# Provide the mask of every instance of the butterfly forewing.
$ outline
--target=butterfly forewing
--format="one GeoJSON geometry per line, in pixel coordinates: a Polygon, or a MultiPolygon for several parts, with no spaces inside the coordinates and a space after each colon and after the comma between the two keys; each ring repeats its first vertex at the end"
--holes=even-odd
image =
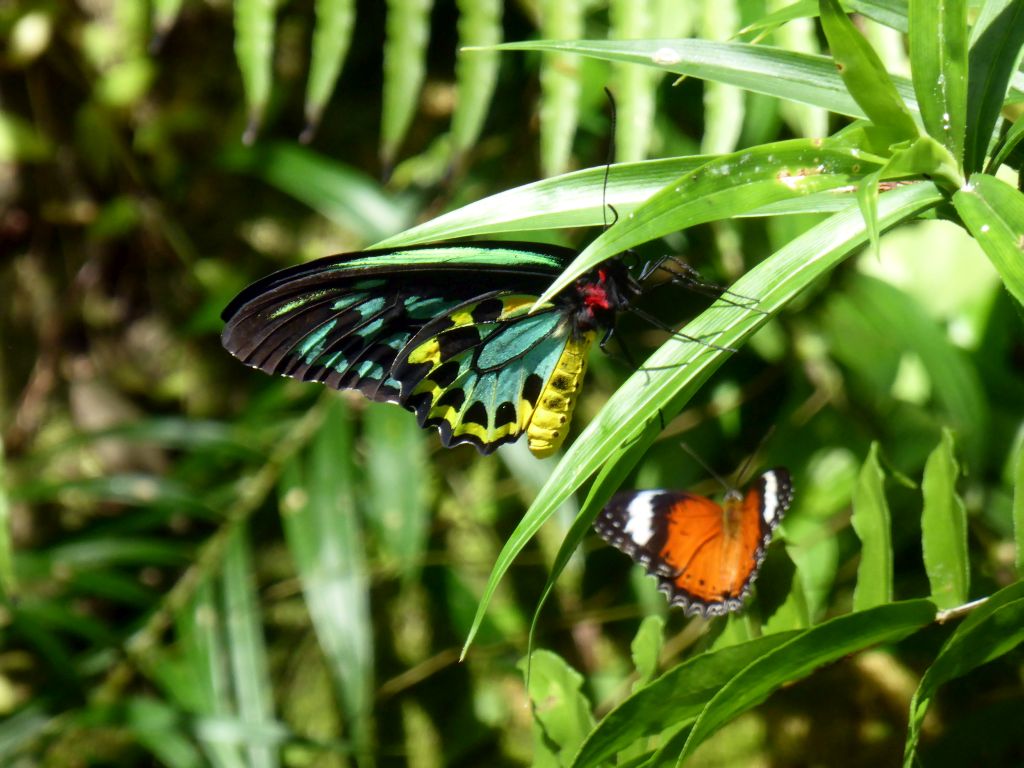
{"type": "Polygon", "coordinates": [[[704,497],[682,492],[655,490],[616,494],[595,521],[596,530],[608,541],[629,555],[657,577],[659,588],[668,595],[671,604],[682,606],[687,614],[718,615],[740,608],[757,573],[773,531],[792,501],[792,486],[788,471],[779,466],[760,475],[744,496],[731,491],[722,506],[704,497]]]}

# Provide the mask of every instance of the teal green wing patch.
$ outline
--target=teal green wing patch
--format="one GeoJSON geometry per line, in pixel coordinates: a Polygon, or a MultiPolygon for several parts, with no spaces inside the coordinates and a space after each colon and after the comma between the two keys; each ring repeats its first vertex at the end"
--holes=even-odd
{"type": "Polygon", "coordinates": [[[500,445],[514,440],[527,428],[541,394],[565,347],[571,329],[563,314],[554,307],[528,314],[537,296],[505,293],[466,303],[425,326],[402,350],[391,374],[400,387],[400,402],[415,413],[423,427],[437,426],[444,446],[468,442],[487,454],[500,445]]]}
{"type": "Polygon", "coordinates": [[[404,403],[400,383],[391,373],[402,350],[426,326],[449,317],[467,302],[481,303],[508,290],[510,284],[533,299],[548,286],[555,273],[571,259],[573,252],[549,247],[528,248],[517,244],[450,244],[384,251],[372,251],[327,258],[281,271],[256,282],[239,294],[223,313],[226,324],[221,340],[226,349],[245,363],[266,372],[324,384],[339,389],[356,389],[375,400],[404,403]]]}

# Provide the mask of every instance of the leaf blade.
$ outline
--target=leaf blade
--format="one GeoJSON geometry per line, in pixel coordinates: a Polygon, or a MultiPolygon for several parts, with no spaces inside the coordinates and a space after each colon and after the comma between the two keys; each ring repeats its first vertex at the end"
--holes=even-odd
{"type": "Polygon", "coordinates": [[[966,509],[955,488],[960,471],[955,455],[955,448],[952,432],[944,427],[940,442],[926,462],[922,484],[923,501],[922,528],[922,544],[925,568],[931,585],[931,598],[940,609],[949,609],[967,602],[969,590],[969,572],[966,509]]]}
{"type": "Polygon", "coordinates": [[[854,591],[853,606],[855,611],[861,611],[892,602],[893,563],[890,514],[884,490],[884,473],[879,462],[879,445],[875,440],[861,469],[853,498],[852,526],[861,542],[861,559],[857,573],[857,583],[854,591]]]}

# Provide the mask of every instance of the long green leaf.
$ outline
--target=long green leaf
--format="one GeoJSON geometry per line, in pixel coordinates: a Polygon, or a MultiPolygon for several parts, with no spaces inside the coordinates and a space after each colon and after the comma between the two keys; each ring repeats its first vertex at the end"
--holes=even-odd
{"type": "Polygon", "coordinates": [[[702,223],[729,218],[775,202],[832,189],[847,187],[876,168],[881,161],[854,150],[830,147],[815,139],[802,139],[781,142],[722,156],[675,180],[594,240],[542,295],[537,303],[548,301],[580,276],[610,257],[650,240],[702,223]]]}
{"type": "MultiPolygon", "coordinates": [[[[541,91],[539,111],[540,131],[540,152],[542,175],[547,176],[563,173],[569,166],[569,161],[579,118],[579,105],[581,89],[579,61],[576,57],[555,52],[542,58],[540,77],[541,91]]],[[[581,36],[583,28],[583,10],[581,0],[540,0],[538,4],[542,36],[553,39],[574,40],[581,36]]]]}
{"type": "MultiPolygon", "coordinates": [[[[229,717],[233,715],[229,678],[227,674],[228,662],[224,646],[222,616],[208,580],[204,581],[196,592],[194,600],[177,617],[178,632],[185,654],[188,674],[164,678],[173,686],[172,690],[179,700],[191,695],[195,714],[229,717]]],[[[245,764],[237,740],[226,738],[221,734],[204,732],[194,724],[197,739],[207,757],[215,768],[242,768],[245,764]]]]}
{"type": "Polygon", "coordinates": [[[479,137],[493,96],[499,69],[499,55],[494,51],[465,52],[462,47],[491,46],[501,43],[502,35],[502,0],[458,0],[459,18],[457,27],[460,47],[456,60],[456,77],[457,99],[452,119],[452,143],[457,162],[459,157],[470,149],[479,137]]]}
{"type": "Polygon", "coordinates": [[[967,100],[967,0],[910,0],[909,9],[910,51],[913,81],[924,126],[931,137],[943,143],[959,164],[962,160],[967,100]]]}
{"type": "Polygon", "coordinates": [[[964,158],[964,169],[967,175],[982,169],[993,132],[1000,115],[1010,78],[1017,70],[1024,52],[1024,3],[1019,0],[987,0],[972,30],[970,41],[966,126],[967,130],[964,158]]]}
{"type": "MultiPolygon", "coordinates": [[[[246,526],[240,526],[232,532],[225,557],[222,577],[223,587],[226,649],[230,660],[231,674],[237,711],[241,722],[248,728],[259,731],[274,723],[273,708],[273,693],[259,607],[254,580],[252,555],[248,544],[246,526]]],[[[267,745],[250,743],[243,747],[249,766],[270,768],[279,765],[276,751],[267,745]]]]}
{"type": "Polygon", "coordinates": [[[893,563],[890,514],[884,490],[884,473],[879,463],[877,442],[873,442],[868,455],[861,469],[853,499],[852,525],[861,543],[861,555],[853,601],[854,611],[861,611],[891,602],[892,596],[893,563]]]}
{"type": "Polygon", "coordinates": [[[785,683],[802,678],[819,667],[876,644],[896,642],[923,627],[933,620],[935,613],[931,603],[923,599],[881,606],[834,619],[802,632],[798,636],[756,660],[725,684],[708,703],[694,727],[679,758],[678,765],[691,755],[698,746],[728,721],[766,699],[770,693],[785,683]]]}
{"type": "MultiPolygon", "coordinates": [[[[606,60],[643,64],[677,74],[731,84],[753,92],[813,105],[853,117],[867,117],[866,112],[848,92],[830,57],[798,53],[773,47],[734,42],[718,42],[694,39],[656,39],[639,41],[614,40],[542,41],[507,43],[497,47],[501,50],[525,50],[573,52],[606,60]]],[[[889,75],[901,100],[912,110],[918,110],[912,84],[905,78],[889,75]]]]}
{"type": "Polygon", "coordinates": [[[1010,128],[1006,135],[1000,143],[992,159],[986,168],[986,173],[995,174],[1000,166],[1005,162],[1024,137],[1024,119],[1018,118],[1010,128]]]}
{"type": "Polygon", "coordinates": [[[382,101],[380,153],[386,176],[389,172],[414,116],[426,71],[427,46],[430,32],[430,16],[433,0],[386,0],[386,34],[383,65],[384,79],[382,101]]]}
{"type": "Polygon", "coordinates": [[[969,230],[992,262],[1008,290],[1018,302],[1024,304],[1024,195],[1001,180],[984,174],[976,174],[970,177],[970,183],[953,195],[954,206],[969,230]]]}
{"type": "Polygon", "coordinates": [[[821,21],[837,68],[850,94],[862,108],[870,120],[880,128],[891,130],[898,137],[904,139],[917,138],[918,129],[909,109],[897,90],[883,63],[867,41],[852,24],[836,0],[820,0],[821,21]]]}
{"type": "MultiPolygon", "coordinates": [[[[908,15],[907,0],[841,0],[841,5],[849,12],[856,12],[885,26],[904,33],[908,32],[908,15]]],[[[767,30],[794,20],[818,16],[819,10],[818,0],[795,0],[795,1],[747,26],[742,30],[741,34],[754,31],[767,30]]]]}
{"type": "MultiPolygon", "coordinates": [[[[617,105],[618,116],[615,128],[615,155],[622,161],[642,161],[647,157],[653,133],[655,112],[655,90],[662,73],[652,72],[649,68],[627,64],[620,64],[615,67],[615,83],[613,91],[617,105]]],[[[609,37],[621,39],[640,39],[650,37],[655,31],[655,11],[652,0],[613,0],[609,4],[609,37]]]]}
{"type": "Polygon", "coordinates": [[[287,541],[297,569],[312,622],[332,674],[347,721],[350,737],[357,747],[367,748],[372,740],[373,643],[369,599],[369,576],[366,565],[365,543],[354,497],[353,427],[342,400],[333,398],[304,468],[297,459],[286,466],[281,483],[281,512],[287,541]]]}
{"type": "MultiPolygon", "coordinates": [[[[606,193],[604,187],[605,167],[591,168],[532,183],[484,198],[376,243],[377,248],[436,242],[475,235],[603,225],[608,217],[608,205],[613,206],[621,217],[627,215],[671,182],[716,158],[705,156],[680,157],[611,166],[606,193]]],[[[841,189],[781,200],[751,209],[739,216],[783,216],[801,213],[834,213],[849,207],[849,196],[841,189]]]]}
{"type": "Polygon", "coordinates": [[[241,74],[249,117],[243,140],[247,144],[253,144],[261,124],[271,92],[276,3],[272,0],[235,0],[234,7],[235,42],[235,55],[241,74]]]}
{"type": "Polygon", "coordinates": [[[909,768],[915,765],[915,752],[922,723],[932,700],[941,685],[966,674],[976,668],[1005,654],[1024,642],[1024,583],[1020,581],[995,593],[982,605],[974,610],[945,643],[937,656],[922,678],[910,705],[910,719],[904,753],[904,767],[909,768]]]}
{"type": "Polygon", "coordinates": [[[305,116],[307,124],[302,135],[303,142],[310,141],[320,122],[325,107],[333,91],[345,61],[351,41],[355,20],[355,0],[315,0],[316,23],[313,34],[312,49],[305,100],[305,116]]]}
{"type": "Polygon", "coordinates": [[[401,409],[386,404],[368,408],[364,420],[364,439],[366,447],[367,492],[366,496],[367,516],[378,543],[382,559],[387,566],[398,571],[406,582],[414,580],[421,570],[431,513],[428,503],[432,479],[426,454],[427,444],[416,421],[401,409]]]}
{"type": "MultiPolygon", "coordinates": [[[[839,263],[866,238],[862,216],[854,206],[802,234],[734,284],[734,293],[759,300],[755,311],[719,301],[682,330],[693,337],[711,337],[720,349],[674,340],[667,341],[612,397],[566,453],[558,467],[506,543],[492,571],[466,643],[467,648],[478,629],[497,586],[519,552],[548,517],[607,461],[609,455],[639,437],[650,423],[663,417],[669,420],[729,356],[726,347],[738,347],[773,315],[812,283],[839,263]]],[[[943,197],[932,183],[921,183],[898,188],[881,197],[878,217],[883,226],[890,226],[937,204],[943,197]]]]}
{"type": "Polygon", "coordinates": [[[969,589],[969,571],[966,510],[963,502],[956,491],[956,482],[959,476],[959,467],[955,457],[955,449],[952,431],[944,429],[940,443],[928,458],[925,466],[922,488],[924,504],[921,524],[924,562],[931,586],[931,599],[941,609],[949,609],[967,602],[969,589]]]}
{"type": "Polygon", "coordinates": [[[694,721],[706,705],[725,684],[753,662],[799,636],[799,632],[786,632],[763,637],[694,656],[666,672],[656,680],[639,689],[606,715],[586,738],[572,764],[573,768],[603,765],[618,752],[647,736],[654,736],[671,727],[694,721]]]}
{"type": "MultiPolygon", "coordinates": [[[[729,84],[709,80],[704,83],[703,104],[704,128],[701,138],[701,153],[723,153],[735,150],[744,126],[746,101],[742,90],[729,84]]],[[[702,12],[698,17],[698,37],[713,40],[724,40],[730,37],[740,25],[738,0],[714,0],[702,3],[702,12]]]]}
{"type": "Polygon", "coordinates": [[[374,247],[393,247],[446,240],[474,235],[601,225],[609,214],[605,202],[616,209],[620,215],[626,215],[671,181],[713,159],[698,155],[590,168],[523,185],[479,200],[376,243],[374,247]],[[606,172],[608,176],[607,189],[604,183],[606,172]]]}
{"type": "Polygon", "coordinates": [[[201,755],[191,739],[185,731],[183,719],[175,707],[156,698],[139,696],[130,698],[124,707],[126,725],[132,735],[142,747],[149,750],[162,764],[172,768],[200,768],[203,764],[201,755]]]}

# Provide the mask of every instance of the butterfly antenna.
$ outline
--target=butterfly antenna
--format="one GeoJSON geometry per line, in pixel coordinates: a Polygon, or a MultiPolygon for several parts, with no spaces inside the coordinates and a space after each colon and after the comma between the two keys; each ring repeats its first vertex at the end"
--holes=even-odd
{"type": "Polygon", "coordinates": [[[681,441],[679,444],[707,473],[717,480],[726,492],[734,490],[732,486],[725,482],[686,442],[681,441]]]}
{"type": "Polygon", "coordinates": [[[754,451],[746,458],[741,466],[737,475],[737,486],[742,487],[746,479],[746,474],[753,462],[754,458],[758,455],[765,444],[775,431],[775,425],[772,425],[761,438],[754,451]]]}
{"type": "Polygon", "coordinates": [[[609,88],[605,87],[604,91],[608,100],[609,104],[611,127],[611,139],[609,146],[604,174],[602,192],[602,201],[603,223],[604,229],[607,230],[610,226],[607,219],[608,208],[611,208],[614,215],[612,225],[618,221],[618,214],[616,210],[607,204],[607,190],[610,173],[610,168],[614,161],[615,151],[615,135],[617,124],[617,113],[615,99],[609,88]]]}

